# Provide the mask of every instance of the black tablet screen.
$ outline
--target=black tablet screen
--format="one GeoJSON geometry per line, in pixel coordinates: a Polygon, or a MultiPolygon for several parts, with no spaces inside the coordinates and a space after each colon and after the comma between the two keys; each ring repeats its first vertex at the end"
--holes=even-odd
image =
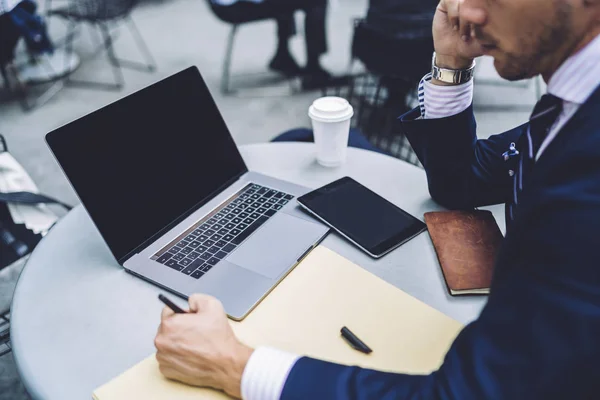
{"type": "Polygon", "coordinates": [[[347,177],[341,179],[301,197],[298,201],[322,220],[352,241],[362,247],[374,256],[380,256],[426,229],[425,224],[352,179],[347,177]]]}

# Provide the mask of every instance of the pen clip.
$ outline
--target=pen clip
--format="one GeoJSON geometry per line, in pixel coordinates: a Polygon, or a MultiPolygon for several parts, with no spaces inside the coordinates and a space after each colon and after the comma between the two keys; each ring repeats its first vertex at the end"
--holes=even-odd
{"type": "Polygon", "coordinates": [[[510,142],[509,150],[503,153],[502,156],[505,161],[507,161],[514,157],[518,156],[520,154],[518,150],[517,151],[516,146],[514,142],[512,142],[511,144],[510,142]]]}

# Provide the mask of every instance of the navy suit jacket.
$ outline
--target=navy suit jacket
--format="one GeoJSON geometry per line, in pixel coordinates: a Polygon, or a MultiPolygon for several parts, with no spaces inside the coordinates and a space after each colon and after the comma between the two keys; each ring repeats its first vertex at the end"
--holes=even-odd
{"type": "MultiPolygon", "coordinates": [[[[439,370],[425,376],[385,373],[354,367],[347,367],[302,357],[292,369],[283,390],[282,399],[346,399],[350,400],[393,399],[511,399],[600,399],[600,91],[599,87],[546,149],[529,174],[497,261],[489,299],[479,318],[464,328],[449,350],[439,370]]],[[[420,114],[416,109],[401,118],[401,126],[425,168],[432,198],[447,208],[468,209],[483,205],[511,202],[513,195],[513,178],[508,175],[508,166],[501,156],[512,142],[517,142],[528,125],[478,141],[472,108],[458,115],[438,120],[415,120],[420,114]]],[[[398,310],[398,318],[402,318],[402,310],[398,310]]]]}

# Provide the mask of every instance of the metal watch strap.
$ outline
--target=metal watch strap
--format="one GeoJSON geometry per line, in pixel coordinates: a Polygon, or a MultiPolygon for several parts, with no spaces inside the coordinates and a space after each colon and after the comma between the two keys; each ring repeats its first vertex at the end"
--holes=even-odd
{"type": "Polygon", "coordinates": [[[468,82],[473,79],[475,66],[476,65],[475,60],[469,69],[456,70],[441,68],[436,65],[436,54],[434,51],[432,61],[432,78],[440,81],[452,84],[460,84],[468,82]]]}

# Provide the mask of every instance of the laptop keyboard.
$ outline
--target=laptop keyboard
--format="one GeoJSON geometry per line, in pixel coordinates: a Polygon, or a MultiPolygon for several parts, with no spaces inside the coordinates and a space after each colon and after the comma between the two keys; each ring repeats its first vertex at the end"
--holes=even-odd
{"type": "Polygon", "coordinates": [[[217,213],[205,222],[198,226],[186,236],[161,255],[156,261],[192,277],[197,280],[233,251],[263,224],[285,206],[295,196],[279,191],[255,184],[251,184],[217,213]]]}

